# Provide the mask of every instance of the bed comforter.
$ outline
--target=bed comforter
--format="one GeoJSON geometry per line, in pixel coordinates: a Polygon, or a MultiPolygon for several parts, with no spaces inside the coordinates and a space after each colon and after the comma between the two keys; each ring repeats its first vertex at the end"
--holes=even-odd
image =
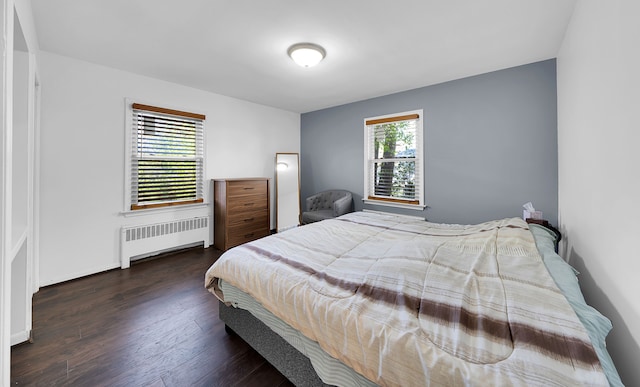
{"type": "Polygon", "coordinates": [[[224,296],[217,285],[219,277],[251,295],[267,309],[310,339],[318,342],[322,349],[377,384],[385,386],[431,385],[436,386],[474,385],[557,386],[585,385],[604,386],[608,383],[583,325],[545,268],[527,224],[518,218],[500,220],[474,225],[447,225],[431,223],[414,218],[367,212],[356,212],[273,235],[229,250],[206,273],[205,286],[224,302],[224,296]]]}

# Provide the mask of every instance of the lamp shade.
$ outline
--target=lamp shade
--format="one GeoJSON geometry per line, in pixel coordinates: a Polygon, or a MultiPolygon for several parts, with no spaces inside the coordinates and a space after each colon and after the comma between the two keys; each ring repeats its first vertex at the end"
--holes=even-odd
{"type": "Polygon", "coordinates": [[[317,45],[309,43],[302,43],[291,46],[288,50],[288,55],[299,65],[303,67],[311,67],[317,65],[321,61],[322,61],[326,54],[325,50],[321,47],[317,45]]]}

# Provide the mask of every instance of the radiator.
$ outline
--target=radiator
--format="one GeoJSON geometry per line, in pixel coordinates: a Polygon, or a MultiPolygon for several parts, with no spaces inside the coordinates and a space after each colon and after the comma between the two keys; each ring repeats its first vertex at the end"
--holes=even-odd
{"type": "Polygon", "coordinates": [[[121,249],[120,254],[121,268],[125,269],[130,267],[130,263],[133,258],[140,256],[148,256],[190,244],[201,242],[206,243],[208,239],[209,229],[208,225],[209,221],[208,217],[193,218],[152,224],[121,228],[121,249]]]}

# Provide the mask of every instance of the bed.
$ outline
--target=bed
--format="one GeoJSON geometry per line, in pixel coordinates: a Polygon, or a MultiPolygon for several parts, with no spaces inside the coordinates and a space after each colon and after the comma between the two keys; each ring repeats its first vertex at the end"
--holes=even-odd
{"type": "Polygon", "coordinates": [[[538,225],[529,225],[519,218],[497,220],[476,225],[452,225],[431,223],[417,218],[373,212],[357,212],[290,230],[228,250],[214,263],[205,275],[205,286],[221,300],[220,315],[230,329],[239,334],[297,385],[381,385],[385,386],[518,385],[527,386],[622,385],[604,345],[605,338],[611,328],[610,321],[585,303],[579,290],[575,273],[554,251],[555,234],[538,225]]]}

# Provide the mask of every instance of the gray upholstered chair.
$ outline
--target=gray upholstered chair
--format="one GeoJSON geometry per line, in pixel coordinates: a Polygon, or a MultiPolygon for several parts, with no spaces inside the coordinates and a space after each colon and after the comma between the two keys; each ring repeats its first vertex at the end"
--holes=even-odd
{"type": "Polygon", "coordinates": [[[306,224],[326,219],[333,218],[353,211],[353,202],[351,192],[343,190],[330,190],[321,192],[307,198],[306,201],[306,211],[302,213],[302,223],[306,224]]]}

